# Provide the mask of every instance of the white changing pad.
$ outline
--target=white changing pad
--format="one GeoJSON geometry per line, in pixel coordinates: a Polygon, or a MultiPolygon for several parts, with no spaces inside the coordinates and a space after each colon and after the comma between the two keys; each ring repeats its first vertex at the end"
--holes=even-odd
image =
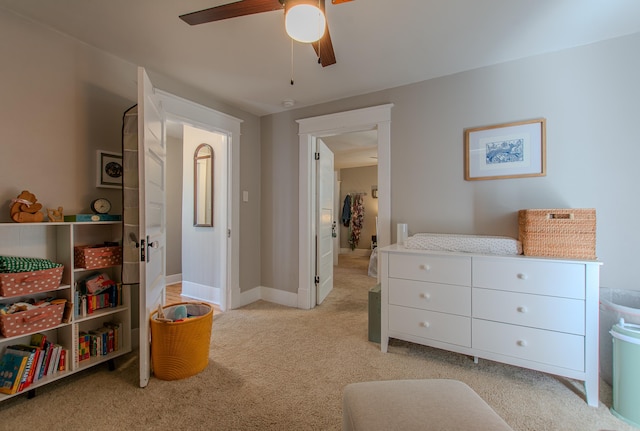
{"type": "Polygon", "coordinates": [[[412,249],[420,249],[440,251],[463,252],[502,255],[517,255],[522,254],[522,246],[521,242],[511,237],[497,236],[471,235],[449,234],[423,233],[417,233],[407,239],[405,247],[412,249]]]}

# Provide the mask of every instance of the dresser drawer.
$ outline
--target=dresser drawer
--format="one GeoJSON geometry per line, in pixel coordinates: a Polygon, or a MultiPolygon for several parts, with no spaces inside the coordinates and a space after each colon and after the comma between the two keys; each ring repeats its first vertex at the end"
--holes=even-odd
{"type": "Polygon", "coordinates": [[[389,254],[389,277],[396,278],[467,286],[471,286],[471,257],[449,256],[442,256],[426,254],[415,255],[403,254],[389,254]]]}
{"type": "Polygon", "coordinates": [[[466,347],[471,347],[471,319],[467,317],[416,309],[389,305],[388,328],[390,333],[396,332],[423,338],[466,347]]]}
{"type": "Polygon", "coordinates": [[[474,258],[473,269],[473,286],[491,289],[503,290],[579,299],[585,299],[585,265],[575,263],[530,261],[526,259],[512,259],[474,258]]]}
{"type": "Polygon", "coordinates": [[[463,286],[399,279],[389,279],[389,303],[396,305],[467,316],[471,316],[471,288],[467,286],[463,286]]]}
{"type": "Polygon", "coordinates": [[[473,332],[473,348],[475,349],[550,365],[573,370],[584,371],[584,337],[582,336],[493,322],[473,318],[472,328],[473,332]]]}
{"type": "Polygon", "coordinates": [[[585,318],[585,304],[583,300],[536,295],[474,288],[472,293],[473,303],[473,317],[483,319],[543,329],[565,332],[584,336],[585,330],[584,324],[585,318]]]}

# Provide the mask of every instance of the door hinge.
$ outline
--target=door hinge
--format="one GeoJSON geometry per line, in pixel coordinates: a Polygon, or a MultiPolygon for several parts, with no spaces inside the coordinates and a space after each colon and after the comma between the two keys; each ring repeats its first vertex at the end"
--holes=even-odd
{"type": "Polygon", "coordinates": [[[320,153],[318,152],[316,152],[314,156],[315,158],[315,160],[320,160],[320,153]]]}
{"type": "Polygon", "coordinates": [[[314,278],[314,282],[317,286],[320,282],[320,276],[318,275],[317,274],[314,278]]]}
{"type": "Polygon", "coordinates": [[[230,238],[231,238],[231,229],[227,229],[227,237],[230,238]]]}

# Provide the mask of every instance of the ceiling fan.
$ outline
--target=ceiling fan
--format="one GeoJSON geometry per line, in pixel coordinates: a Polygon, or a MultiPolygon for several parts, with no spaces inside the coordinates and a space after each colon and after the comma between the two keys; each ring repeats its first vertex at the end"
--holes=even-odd
{"type": "MultiPolygon", "coordinates": [[[[222,5],[178,16],[189,25],[195,25],[237,17],[259,13],[280,10],[284,10],[286,14],[296,6],[303,4],[315,6],[319,8],[323,16],[325,15],[325,4],[324,0],[242,0],[222,5]]],[[[318,41],[311,42],[318,58],[318,63],[325,67],[336,63],[335,54],[328,28],[328,24],[325,19],[324,26],[324,33],[318,41]]],[[[354,0],[331,0],[333,5],[352,1],[354,0]]]]}

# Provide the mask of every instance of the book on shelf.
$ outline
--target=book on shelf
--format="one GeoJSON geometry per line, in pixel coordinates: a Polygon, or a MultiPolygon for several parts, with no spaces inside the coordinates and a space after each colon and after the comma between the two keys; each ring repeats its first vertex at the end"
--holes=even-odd
{"type": "Polygon", "coordinates": [[[41,333],[36,333],[31,335],[30,343],[28,343],[32,346],[37,347],[41,349],[44,348],[44,345],[47,339],[46,335],[41,333]]]}
{"type": "Polygon", "coordinates": [[[44,358],[41,366],[39,369],[39,378],[42,378],[47,375],[48,367],[51,359],[53,347],[53,343],[46,339],[44,347],[43,352],[44,358]]]}
{"type": "Polygon", "coordinates": [[[120,322],[105,322],[103,326],[107,327],[113,331],[113,344],[114,350],[120,350],[122,347],[122,332],[123,324],[120,322]]]}
{"type": "Polygon", "coordinates": [[[39,349],[37,361],[35,365],[33,377],[32,381],[35,382],[42,377],[40,371],[44,360],[46,355],[45,354],[44,347],[47,342],[47,338],[45,334],[41,333],[36,333],[31,335],[30,341],[29,345],[35,347],[39,349]]]}
{"type": "Polygon", "coordinates": [[[26,345],[11,345],[6,348],[5,354],[8,352],[12,352],[17,354],[21,354],[27,357],[27,362],[17,391],[21,391],[27,388],[31,384],[33,380],[33,376],[35,369],[35,365],[37,362],[38,348],[26,345]]]}
{"type": "Polygon", "coordinates": [[[60,352],[60,357],[57,370],[60,372],[66,371],[68,368],[68,353],[67,349],[62,348],[60,352]]]}
{"type": "Polygon", "coordinates": [[[47,373],[47,375],[54,375],[57,373],[57,369],[60,357],[60,352],[62,348],[62,346],[56,344],[53,346],[53,350],[51,359],[47,373]]]}
{"type": "Polygon", "coordinates": [[[0,359],[0,393],[9,394],[7,395],[15,394],[18,390],[22,375],[23,375],[28,359],[27,355],[20,354],[16,354],[12,352],[6,352],[0,359]]]}
{"type": "Polygon", "coordinates": [[[77,361],[80,362],[90,358],[90,341],[91,343],[90,335],[86,332],[80,331],[78,335],[77,356],[77,361]]]}
{"type": "Polygon", "coordinates": [[[78,290],[74,291],[74,298],[75,304],[74,313],[75,317],[84,317],[95,312],[95,311],[106,308],[113,308],[122,305],[122,285],[114,283],[101,292],[93,294],[89,293],[84,293],[78,290]]]}

